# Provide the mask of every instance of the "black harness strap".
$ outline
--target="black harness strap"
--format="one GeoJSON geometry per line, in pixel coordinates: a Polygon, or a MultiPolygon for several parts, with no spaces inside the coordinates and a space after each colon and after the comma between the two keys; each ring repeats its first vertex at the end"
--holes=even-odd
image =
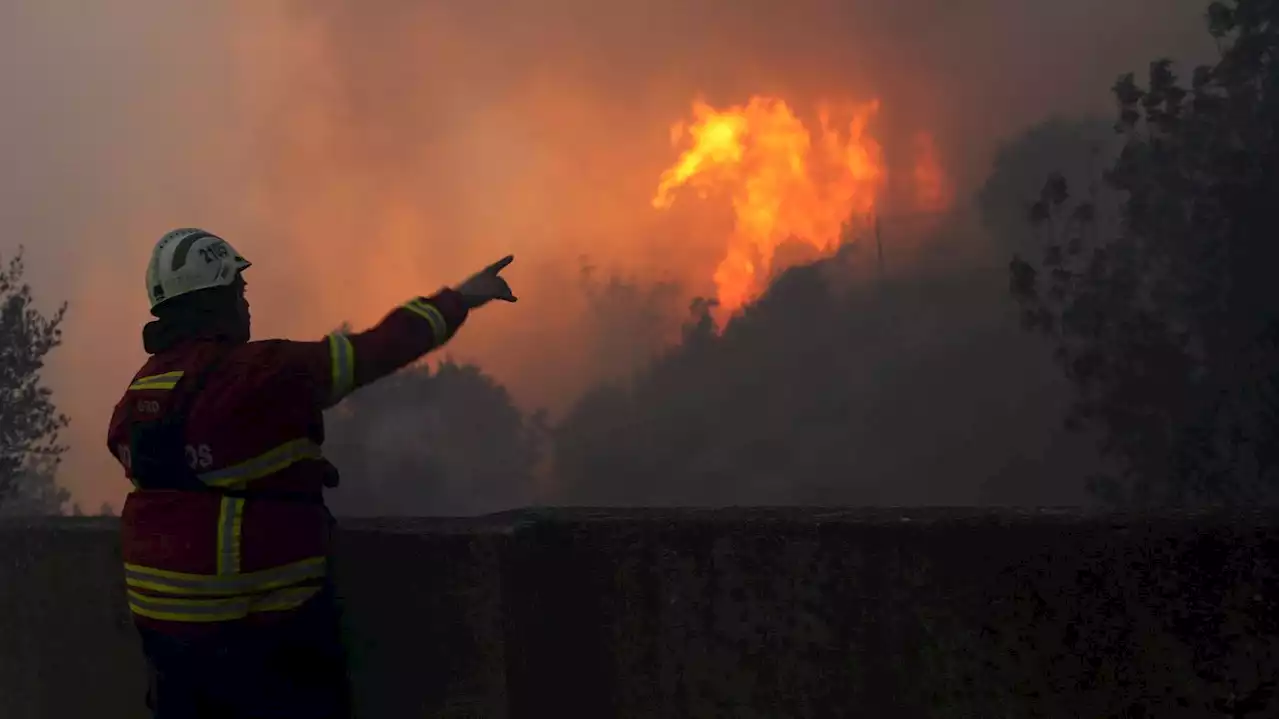
{"type": "Polygon", "coordinates": [[[203,390],[210,376],[223,362],[227,353],[223,352],[205,365],[188,385],[186,376],[179,380],[174,390],[175,395],[173,403],[162,416],[156,419],[132,422],[130,428],[130,444],[133,479],[136,485],[142,490],[187,490],[198,491],[208,488],[188,462],[186,455],[186,427],[190,411],[195,399],[203,390]]]}
{"type": "Polygon", "coordinates": [[[207,485],[191,466],[186,455],[186,429],[190,412],[196,398],[203,392],[209,378],[225,361],[230,352],[221,352],[192,378],[192,384],[185,386],[186,376],[179,380],[175,389],[174,403],[163,416],[158,419],[133,423],[131,427],[131,447],[134,482],[142,490],[170,490],[204,492],[239,498],[256,498],[308,503],[323,503],[322,492],[297,492],[222,488],[207,485]]]}

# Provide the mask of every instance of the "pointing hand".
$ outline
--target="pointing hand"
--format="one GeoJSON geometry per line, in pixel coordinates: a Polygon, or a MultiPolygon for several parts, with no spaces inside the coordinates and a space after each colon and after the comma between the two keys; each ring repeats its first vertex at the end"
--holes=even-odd
{"type": "Polygon", "coordinates": [[[492,300],[497,299],[509,302],[516,302],[517,298],[513,295],[510,287],[504,278],[500,276],[500,272],[514,261],[514,255],[508,255],[485,268],[457,286],[456,291],[462,296],[465,303],[469,309],[480,307],[492,300]]]}

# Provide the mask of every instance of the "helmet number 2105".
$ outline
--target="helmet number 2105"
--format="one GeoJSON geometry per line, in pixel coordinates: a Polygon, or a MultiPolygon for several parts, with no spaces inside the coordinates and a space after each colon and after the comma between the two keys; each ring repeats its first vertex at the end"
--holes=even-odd
{"type": "Polygon", "coordinates": [[[227,245],[221,241],[212,243],[205,247],[199,248],[198,252],[206,263],[212,263],[219,260],[224,259],[228,256],[229,252],[227,245]]]}

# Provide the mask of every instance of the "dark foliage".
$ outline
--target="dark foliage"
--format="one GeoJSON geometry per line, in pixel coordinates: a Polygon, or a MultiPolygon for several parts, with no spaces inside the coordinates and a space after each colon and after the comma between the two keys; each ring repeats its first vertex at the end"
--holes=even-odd
{"type": "Polygon", "coordinates": [[[1137,505],[1246,504],[1277,501],[1277,387],[1276,240],[1277,150],[1276,2],[1272,0],[1213,2],[1207,13],[1207,27],[1223,48],[1219,63],[1194,69],[1190,88],[1180,85],[1168,60],[1153,62],[1145,89],[1127,74],[1112,88],[1119,107],[1116,129],[1126,143],[1104,181],[1119,194],[1118,223],[1113,229],[1097,220],[1109,208],[1089,193],[1073,199],[1070,184],[1061,173],[1051,176],[1030,213],[1046,244],[1037,264],[1016,256],[1010,267],[1011,288],[1023,307],[1025,325],[1054,339],[1058,359],[1078,391],[1068,422],[1099,431],[1102,451],[1118,463],[1118,472],[1096,478],[1095,490],[1112,502],[1137,505]]]}
{"type": "Polygon", "coordinates": [[[66,309],[65,303],[48,317],[35,307],[30,286],[23,281],[24,268],[22,252],[20,248],[0,272],[0,506],[13,499],[15,506],[56,512],[67,496],[53,485],[54,474],[65,446],[59,443],[59,431],[68,424],[68,419],[57,411],[49,388],[43,383],[41,374],[47,354],[61,343],[61,325],[66,309]]]}
{"type": "Polygon", "coordinates": [[[414,515],[422,516],[479,514],[529,504],[532,498],[534,470],[538,462],[540,415],[526,419],[504,388],[476,367],[445,360],[433,373],[426,364],[412,367],[356,393],[330,412],[326,452],[344,474],[341,487],[328,496],[336,514],[371,516],[414,515]]]}
{"type": "Polygon", "coordinates": [[[1067,504],[1083,500],[1071,478],[1091,470],[1093,455],[1054,427],[1067,395],[1049,360],[1003,311],[998,268],[968,267],[877,282],[847,280],[860,274],[842,256],[786,271],[764,295],[718,333],[706,300],[694,301],[681,343],[631,379],[596,387],[558,423],[554,435],[555,503],[626,505],[839,504],[1067,504]]]}

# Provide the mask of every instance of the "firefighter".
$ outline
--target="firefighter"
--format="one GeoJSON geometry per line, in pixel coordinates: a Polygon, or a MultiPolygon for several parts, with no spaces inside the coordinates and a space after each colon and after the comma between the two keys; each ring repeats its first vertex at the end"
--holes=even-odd
{"type": "Polygon", "coordinates": [[[201,229],[178,229],[163,235],[154,248],[145,280],[154,320],[144,327],[143,344],[149,356],[116,406],[109,425],[108,445],[134,486],[121,511],[122,547],[128,601],[150,670],[147,704],[157,719],[198,717],[326,719],[351,716],[349,689],[336,599],[329,575],[332,518],[324,503],[322,489],[338,485],[337,470],[322,457],[323,411],[357,389],[390,374],[448,341],[473,310],[493,300],[517,301],[500,273],[514,258],[507,256],[452,289],[409,300],[364,333],[334,332],[321,341],[250,340],[250,316],[243,273],[251,265],[225,240],[201,229]]]}

